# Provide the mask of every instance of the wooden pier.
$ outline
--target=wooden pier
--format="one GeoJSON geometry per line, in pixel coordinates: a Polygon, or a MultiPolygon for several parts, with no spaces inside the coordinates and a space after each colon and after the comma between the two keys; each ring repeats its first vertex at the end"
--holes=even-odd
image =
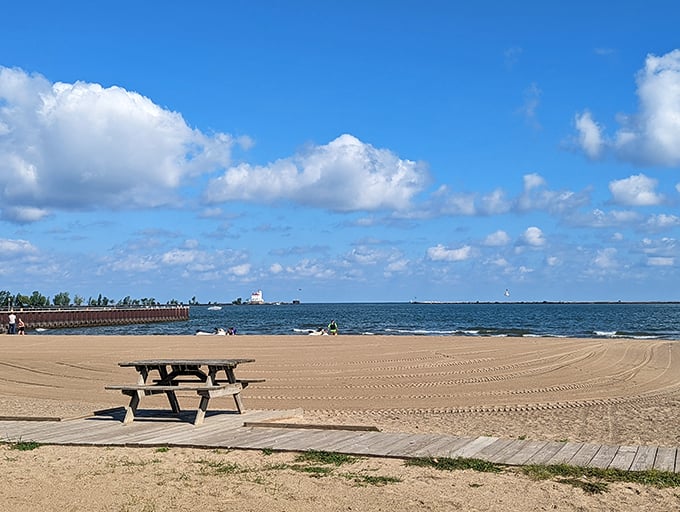
{"type": "Polygon", "coordinates": [[[301,415],[301,410],[272,411],[251,411],[241,414],[219,411],[209,412],[203,425],[199,427],[193,426],[194,412],[185,412],[178,416],[141,410],[134,424],[123,425],[124,408],[117,408],[84,418],[61,421],[27,421],[4,419],[0,421],[0,442],[30,441],[58,445],[147,447],[152,446],[240,449],[265,449],[301,452],[312,450],[334,452],[353,455],[399,458],[436,457],[458,457],[475,458],[504,465],[559,464],[606,469],[613,468],[628,471],[655,470],[680,473],[680,454],[677,447],[590,444],[586,443],[507,439],[486,436],[472,437],[432,434],[388,433],[365,428],[277,423],[301,415]]]}
{"type": "MultiPolygon", "coordinates": [[[[178,321],[185,321],[189,319],[189,306],[177,305],[170,306],[130,307],[78,307],[35,309],[17,309],[13,311],[17,318],[21,318],[26,325],[27,331],[39,328],[51,329],[113,325],[125,325],[145,323],[154,323],[178,321]]],[[[8,318],[10,311],[2,311],[0,315],[1,328],[6,331],[8,324],[8,318]]]]}

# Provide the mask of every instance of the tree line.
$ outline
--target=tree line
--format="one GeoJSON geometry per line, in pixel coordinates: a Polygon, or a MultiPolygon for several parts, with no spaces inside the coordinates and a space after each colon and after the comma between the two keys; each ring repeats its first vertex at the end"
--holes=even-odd
{"type": "MultiPolygon", "coordinates": [[[[0,308],[47,308],[53,306],[57,307],[80,306],[84,305],[101,307],[114,306],[155,306],[162,305],[154,298],[145,298],[133,299],[129,295],[117,301],[100,294],[96,297],[89,297],[86,301],[82,296],[76,295],[71,299],[69,292],[61,292],[56,294],[51,299],[38,291],[34,291],[30,296],[19,293],[14,294],[9,291],[0,291],[0,308]]],[[[180,305],[181,303],[174,299],[172,299],[165,304],[170,305],[180,305]]],[[[189,303],[195,303],[195,296],[189,303]]]]}

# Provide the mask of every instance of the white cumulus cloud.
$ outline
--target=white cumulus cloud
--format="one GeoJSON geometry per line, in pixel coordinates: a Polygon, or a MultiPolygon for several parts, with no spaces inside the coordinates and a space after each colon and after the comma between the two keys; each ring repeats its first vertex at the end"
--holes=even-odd
{"type": "Polygon", "coordinates": [[[3,218],[24,222],[36,221],[56,209],[89,209],[103,207],[123,208],[153,206],[177,201],[174,192],[186,178],[228,166],[234,139],[225,134],[206,135],[189,127],[180,114],[161,107],[148,98],[116,86],[105,88],[98,84],[78,81],[74,83],[51,82],[43,76],[29,74],[20,69],[0,67],[0,206],[3,218]]]}
{"type": "Polygon", "coordinates": [[[243,164],[230,168],[221,176],[210,181],[205,194],[208,201],[215,203],[237,200],[261,202],[292,201],[304,205],[338,211],[351,211],[389,209],[401,210],[408,209],[414,196],[424,188],[430,179],[423,163],[400,159],[390,150],[376,148],[346,133],[325,145],[309,147],[293,157],[282,159],[265,166],[255,166],[243,164]]]}
{"type": "Polygon", "coordinates": [[[502,246],[508,244],[510,241],[510,237],[504,230],[499,230],[495,232],[488,235],[484,240],[484,245],[489,246],[502,246]]]}
{"type": "Polygon", "coordinates": [[[471,246],[466,245],[456,249],[445,248],[442,244],[438,244],[437,246],[428,248],[427,253],[428,258],[434,261],[461,261],[469,259],[473,255],[473,250],[471,246]]]}
{"type": "Polygon", "coordinates": [[[526,229],[521,239],[528,245],[534,247],[540,247],[546,245],[546,240],[542,231],[540,228],[533,226],[526,229]]]}
{"type": "Polygon", "coordinates": [[[602,133],[602,128],[594,121],[590,112],[586,111],[576,116],[575,123],[578,134],[578,140],[580,146],[587,156],[594,159],[600,157],[603,150],[604,144],[602,133]]]}
{"type": "Polygon", "coordinates": [[[673,167],[680,164],[680,48],[660,56],[648,55],[643,69],[638,72],[636,78],[639,108],[637,113],[630,115],[620,115],[617,120],[620,126],[611,139],[606,138],[603,128],[596,122],[589,111],[576,116],[576,125],[581,149],[591,158],[599,158],[605,149],[611,151],[617,158],[643,165],[655,165],[673,167]]]}
{"type": "Polygon", "coordinates": [[[648,177],[642,174],[619,180],[615,180],[609,183],[609,188],[615,202],[618,204],[630,206],[651,206],[660,204],[663,200],[663,196],[656,193],[655,189],[657,184],[656,180],[648,177]]]}

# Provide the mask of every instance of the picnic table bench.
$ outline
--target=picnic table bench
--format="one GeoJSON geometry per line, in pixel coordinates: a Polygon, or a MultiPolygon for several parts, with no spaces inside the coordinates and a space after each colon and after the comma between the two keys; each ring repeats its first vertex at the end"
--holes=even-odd
{"type": "Polygon", "coordinates": [[[133,421],[142,397],[162,393],[166,394],[172,411],[177,414],[181,412],[177,395],[177,391],[195,392],[200,398],[194,423],[197,426],[202,424],[211,398],[232,395],[239,415],[244,411],[240,392],[250,384],[264,381],[264,379],[237,379],[233,370],[240,364],[254,362],[255,359],[156,359],[120,362],[120,367],[134,367],[138,373],[137,384],[117,384],[104,386],[108,390],[117,390],[130,397],[123,423],[127,424],[133,421]],[[152,372],[158,373],[158,378],[152,378],[152,372]],[[220,379],[217,375],[222,372],[225,376],[220,379]]]}

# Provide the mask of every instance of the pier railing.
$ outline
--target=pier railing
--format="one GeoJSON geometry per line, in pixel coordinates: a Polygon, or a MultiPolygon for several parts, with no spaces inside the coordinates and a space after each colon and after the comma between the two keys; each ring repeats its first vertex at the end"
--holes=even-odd
{"type": "MultiPolygon", "coordinates": [[[[26,330],[41,328],[52,329],[78,327],[168,322],[177,321],[184,321],[189,319],[189,306],[174,306],[124,307],[75,307],[36,309],[28,308],[14,309],[14,314],[26,324],[26,330]]],[[[7,332],[10,311],[1,311],[0,316],[0,330],[7,332]]]]}

